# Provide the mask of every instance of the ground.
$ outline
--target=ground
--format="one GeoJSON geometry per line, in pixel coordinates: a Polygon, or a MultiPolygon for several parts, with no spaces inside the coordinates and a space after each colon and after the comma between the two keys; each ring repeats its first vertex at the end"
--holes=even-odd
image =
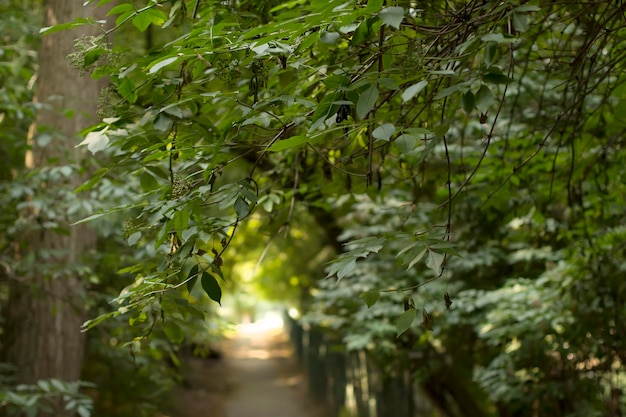
{"type": "Polygon", "coordinates": [[[322,411],[307,397],[306,379],[295,360],[289,343],[281,327],[256,324],[239,326],[237,336],[225,342],[221,348],[224,357],[217,359],[186,358],[183,363],[184,385],[178,388],[175,394],[177,406],[171,417],[318,417],[322,411]]]}

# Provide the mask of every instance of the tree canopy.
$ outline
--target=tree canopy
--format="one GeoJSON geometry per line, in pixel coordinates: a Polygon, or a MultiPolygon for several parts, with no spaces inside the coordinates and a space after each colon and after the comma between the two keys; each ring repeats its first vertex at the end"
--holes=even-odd
{"type": "Polygon", "coordinates": [[[252,257],[258,285],[266,297],[297,301],[307,320],[336,333],[347,349],[363,349],[390,366],[408,363],[416,379],[426,384],[444,380],[443,373],[473,381],[466,396],[457,397],[458,408],[499,415],[592,416],[623,407],[624,322],[626,289],[623,279],[626,250],[624,121],[619,115],[626,111],[624,4],[620,1],[406,1],[362,0],[120,1],[100,0],[114,26],[83,17],[41,30],[44,35],[84,25],[101,27],[101,36],[79,38],[69,59],[88,76],[108,79],[110,86],[100,92],[99,123],[82,132],[84,139],[79,145],[94,155],[80,169],[91,173],[88,181],[77,189],[76,212],[91,211],[76,222],[90,222],[118,245],[121,237],[129,247],[115,263],[119,296],[84,326],[87,330],[120,316],[145,336],[158,324],[172,342],[182,342],[187,318],[204,318],[192,297],[204,295],[221,304],[223,291],[236,291],[235,269],[252,257]],[[417,351],[425,360],[414,362],[408,353],[417,351]]]}

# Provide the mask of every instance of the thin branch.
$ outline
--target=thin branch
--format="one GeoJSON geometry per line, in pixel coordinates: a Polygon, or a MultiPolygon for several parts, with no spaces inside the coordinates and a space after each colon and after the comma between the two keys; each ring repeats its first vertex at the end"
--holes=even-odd
{"type": "Polygon", "coordinates": [[[299,183],[299,168],[300,150],[296,154],[294,162],[294,169],[295,173],[291,199],[290,206],[287,218],[285,222],[285,237],[287,236],[289,228],[295,207],[296,195],[299,183]]]}

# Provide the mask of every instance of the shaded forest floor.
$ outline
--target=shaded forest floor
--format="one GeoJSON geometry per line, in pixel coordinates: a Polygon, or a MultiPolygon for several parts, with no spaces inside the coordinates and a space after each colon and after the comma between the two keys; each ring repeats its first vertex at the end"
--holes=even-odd
{"type": "Polygon", "coordinates": [[[290,344],[282,328],[270,328],[253,324],[239,326],[237,336],[223,343],[221,350],[224,356],[220,359],[182,358],[184,385],[177,388],[174,394],[176,408],[170,417],[318,417],[321,413],[320,407],[312,402],[307,394],[306,379],[295,360],[290,344]]]}

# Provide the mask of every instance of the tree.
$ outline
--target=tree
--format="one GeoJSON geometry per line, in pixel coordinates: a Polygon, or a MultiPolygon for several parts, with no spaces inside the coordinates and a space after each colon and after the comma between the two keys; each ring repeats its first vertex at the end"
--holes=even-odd
{"type": "MultiPolygon", "coordinates": [[[[44,37],[41,47],[36,93],[38,108],[36,123],[31,128],[29,136],[30,149],[25,160],[32,183],[36,184],[28,201],[20,206],[23,216],[19,229],[22,236],[15,254],[15,265],[6,314],[6,331],[4,345],[6,352],[6,360],[16,367],[16,382],[26,384],[50,377],[65,381],[80,380],[84,343],[81,325],[85,318],[85,307],[83,279],[89,272],[86,261],[95,246],[95,235],[86,225],[69,227],[82,203],[72,195],[72,189],[82,182],[89,167],[83,160],[83,151],[75,149],[77,132],[94,123],[97,101],[103,82],[93,80],[72,67],[67,57],[73,50],[78,34],[85,36],[94,31],[86,27],[77,32],[60,32],[44,37]]],[[[96,19],[105,15],[105,10],[84,7],[80,1],[49,0],[45,6],[45,25],[49,27],[77,17],[96,19]]]]}

